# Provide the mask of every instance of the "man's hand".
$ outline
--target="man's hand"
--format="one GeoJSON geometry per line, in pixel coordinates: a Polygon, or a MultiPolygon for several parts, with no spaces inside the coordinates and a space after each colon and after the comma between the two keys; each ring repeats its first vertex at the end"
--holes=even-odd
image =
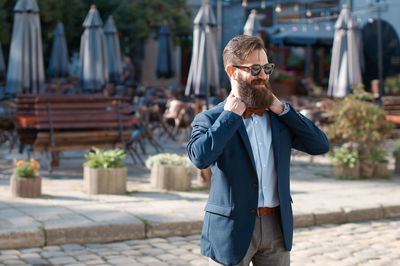
{"type": "Polygon", "coordinates": [[[224,106],[224,110],[232,111],[233,112],[240,116],[242,116],[242,115],[246,109],[246,105],[238,98],[231,94],[228,98],[224,106]]]}
{"type": "Polygon", "coordinates": [[[273,99],[271,104],[269,108],[272,112],[278,115],[282,113],[283,112],[285,107],[284,103],[282,103],[273,93],[272,95],[273,99]]]}

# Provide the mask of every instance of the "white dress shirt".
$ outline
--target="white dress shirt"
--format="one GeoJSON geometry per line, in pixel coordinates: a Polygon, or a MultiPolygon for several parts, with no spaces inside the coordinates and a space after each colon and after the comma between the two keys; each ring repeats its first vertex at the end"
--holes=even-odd
{"type": "MultiPolygon", "coordinates": [[[[277,178],[275,168],[272,141],[272,134],[268,112],[265,112],[262,117],[255,114],[244,120],[244,124],[249,138],[254,158],[259,185],[258,200],[258,207],[275,207],[279,205],[279,201],[277,189],[277,178]]],[[[280,115],[286,114],[289,110],[289,106],[285,103],[285,109],[280,115]]]]}

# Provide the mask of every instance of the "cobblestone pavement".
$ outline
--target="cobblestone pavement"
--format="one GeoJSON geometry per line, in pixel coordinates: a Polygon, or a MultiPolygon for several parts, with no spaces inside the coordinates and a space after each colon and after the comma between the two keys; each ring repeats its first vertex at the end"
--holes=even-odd
{"type": "MultiPolygon", "coordinates": [[[[185,237],[154,238],[150,239],[119,242],[107,244],[97,244],[48,246],[41,248],[16,249],[8,250],[0,250],[0,265],[116,265],[208,265],[208,259],[200,255],[200,235],[194,235],[185,237]]],[[[375,221],[360,223],[351,223],[340,225],[330,225],[296,229],[294,235],[294,246],[291,256],[292,266],[322,265],[326,266],[333,265],[366,265],[381,266],[400,265],[400,218],[391,220],[375,221]]]]}

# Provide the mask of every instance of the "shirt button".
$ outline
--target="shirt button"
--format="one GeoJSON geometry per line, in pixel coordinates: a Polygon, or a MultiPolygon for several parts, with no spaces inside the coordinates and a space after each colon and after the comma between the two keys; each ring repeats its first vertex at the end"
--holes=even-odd
{"type": "Polygon", "coordinates": [[[263,168],[266,168],[266,164],[263,164],[263,168]]]}
{"type": "Polygon", "coordinates": [[[262,145],[262,142],[259,142],[259,145],[262,145]]]}
{"type": "Polygon", "coordinates": [[[255,209],[251,209],[250,213],[252,214],[256,214],[256,210],[255,209]]]}

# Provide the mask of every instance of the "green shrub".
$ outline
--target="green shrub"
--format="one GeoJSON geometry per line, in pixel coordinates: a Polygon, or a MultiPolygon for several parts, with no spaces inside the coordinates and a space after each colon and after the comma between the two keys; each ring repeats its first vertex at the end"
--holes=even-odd
{"type": "Polygon", "coordinates": [[[364,90],[362,84],[360,84],[354,88],[354,93],[348,95],[342,100],[336,103],[333,107],[330,113],[332,118],[332,122],[328,129],[327,134],[328,138],[332,141],[338,140],[349,143],[351,147],[357,147],[359,156],[368,155],[373,149],[377,147],[383,142],[384,138],[390,134],[393,127],[393,122],[385,120],[386,113],[379,107],[365,100],[369,100],[372,99],[372,94],[364,90]]]}
{"type": "Polygon", "coordinates": [[[328,155],[333,159],[334,166],[335,165],[344,165],[348,166],[352,168],[356,165],[358,158],[358,154],[357,150],[354,149],[350,150],[343,146],[328,155]]]}
{"type": "Polygon", "coordinates": [[[15,177],[26,178],[35,178],[39,176],[39,174],[38,170],[40,169],[40,165],[37,161],[32,158],[28,161],[22,160],[17,161],[19,162],[14,161],[15,168],[14,169],[14,173],[13,173],[15,177]]]}
{"type": "Polygon", "coordinates": [[[121,149],[114,149],[105,151],[105,150],[94,147],[92,149],[93,151],[86,154],[84,156],[87,160],[84,164],[84,166],[92,168],[118,168],[125,167],[125,165],[121,160],[125,158],[128,155],[121,149]]]}
{"type": "Polygon", "coordinates": [[[147,168],[152,169],[153,165],[157,163],[161,165],[179,166],[184,166],[189,175],[194,175],[197,173],[197,169],[186,156],[180,156],[176,154],[166,153],[162,153],[152,156],[151,156],[147,159],[145,163],[147,168]]]}

